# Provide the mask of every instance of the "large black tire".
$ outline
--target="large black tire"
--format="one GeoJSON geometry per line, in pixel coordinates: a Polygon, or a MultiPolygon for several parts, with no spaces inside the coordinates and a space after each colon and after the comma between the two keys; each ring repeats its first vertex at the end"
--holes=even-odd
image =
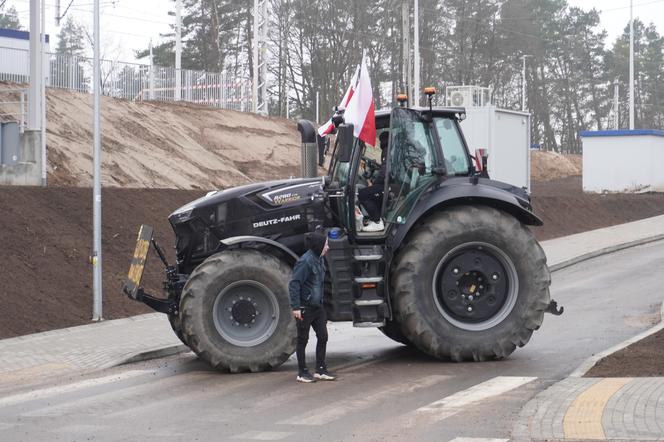
{"type": "Polygon", "coordinates": [[[296,335],[296,326],[291,314],[288,293],[288,284],[291,268],[285,263],[271,255],[254,250],[228,250],[210,257],[195,269],[183,289],[180,306],[181,324],[184,340],[199,357],[218,370],[236,372],[250,371],[255,372],[267,370],[281,365],[295,351],[296,335]]]}
{"type": "Polygon", "coordinates": [[[435,213],[423,220],[407,238],[397,257],[391,279],[396,317],[404,334],[417,348],[437,358],[459,361],[473,360],[480,361],[507,357],[518,347],[525,345],[542,323],[544,312],[549,303],[550,276],[544,252],[530,231],[515,218],[496,209],[484,206],[457,206],[435,213]]]}
{"type": "Polygon", "coordinates": [[[387,337],[397,342],[405,345],[409,347],[414,347],[411,341],[406,337],[402,331],[400,326],[397,322],[393,321],[386,321],[385,326],[379,327],[379,330],[387,337]]]}

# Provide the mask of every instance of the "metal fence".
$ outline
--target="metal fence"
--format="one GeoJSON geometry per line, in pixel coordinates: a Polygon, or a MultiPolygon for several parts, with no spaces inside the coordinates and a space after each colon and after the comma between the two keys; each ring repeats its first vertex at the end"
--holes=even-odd
{"type": "MultiPolygon", "coordinates": [[[[176,73],[175,68],[107,60],[100,61],[102,95],[132,100],[175,101],[176,73]]],[[[217,73],[180,69],[180,93],[181,101],[191,102],[214,107],[242,111],[252,111],[251,80],[244,78],[238,78],[225,72],[217,73]]],[[[92,93],[92,58],[61,54],[47,53],[44,60],[46,68],[46,86],[86,93],[92,93]]],[[[0,47],[0,80],[18,83],[29,83],[29,50],[4,47],[0,47]]]]}
{"type": "Polygon", "coordinates": [[[0,90],[0,123],[17,122],[20,133],[21,133],[25,130],[27,123],[27,89],[23,88],[9,88],[0,90]]]}

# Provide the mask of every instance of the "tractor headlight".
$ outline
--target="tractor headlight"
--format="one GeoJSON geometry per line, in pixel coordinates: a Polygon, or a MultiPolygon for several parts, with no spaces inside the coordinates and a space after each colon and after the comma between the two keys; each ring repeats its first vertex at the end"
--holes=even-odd
{"type": "Polygon", "coordinates": [[[169,217],[172,224],[179,224],[188,221],[191,217],[192,213],[194,209],[192,208],[187,208],[186,206],[180,209],[179,209],[172,213],[170,217],[169,217]]]}

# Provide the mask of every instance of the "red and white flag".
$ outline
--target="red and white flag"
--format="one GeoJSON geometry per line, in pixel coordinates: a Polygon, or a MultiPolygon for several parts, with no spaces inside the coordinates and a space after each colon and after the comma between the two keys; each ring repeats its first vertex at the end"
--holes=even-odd
{"type": "MultiPolygon", "coordinates": [[[[347,90],[340,103],[339,107],[344,109],[348,106],[349,102],[353,96],[354,92],[358,79],[359,72],[361,67],[358,65],[352,78],[349,86],[347,90]]],[[[334,128],[334,124],[331,117],[326,123],[319,127],[318,132],[319,136],[323,137],[331,133],[334,128]]]]}
{"type": "Polygon", "coordinates": [[[363,55],[358,82],[344,113],[344,118],[345,124],[354,124],[354,136],[372,146],[376,144],[375,110],[371,83],[366,61],[366,56],[363,55]]]}

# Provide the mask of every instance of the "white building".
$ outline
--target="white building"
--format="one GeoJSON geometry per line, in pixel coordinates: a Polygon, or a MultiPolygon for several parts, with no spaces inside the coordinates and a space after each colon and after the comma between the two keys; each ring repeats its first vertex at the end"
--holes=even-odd
{"type": "Polygon", "coordinates": [[[622,130],[584,131],[580,133],[583,147],[583,190],[587,192],[618,192],[622,193],[643,192],[664,192],[664,173],[661,168],[664,163],[664,131],[658,130],[640,129],[642,130],[622,130]]]}
{"type": "MultiPolygon", "coordinates": [[[[29,58],[29,32],[20,30],[0,29],[0,79],[8,81],[12,81],[20,83],[27,83],[29,78],[30,65],[29,58]]],[[[50,53],[50,39],[48,34],[45,35],[44,58],[44,66],[47,67],[48,53],[50,53]]],[[[45,68],[45,75],[48,80],[49,69],[45,68]]]]}

